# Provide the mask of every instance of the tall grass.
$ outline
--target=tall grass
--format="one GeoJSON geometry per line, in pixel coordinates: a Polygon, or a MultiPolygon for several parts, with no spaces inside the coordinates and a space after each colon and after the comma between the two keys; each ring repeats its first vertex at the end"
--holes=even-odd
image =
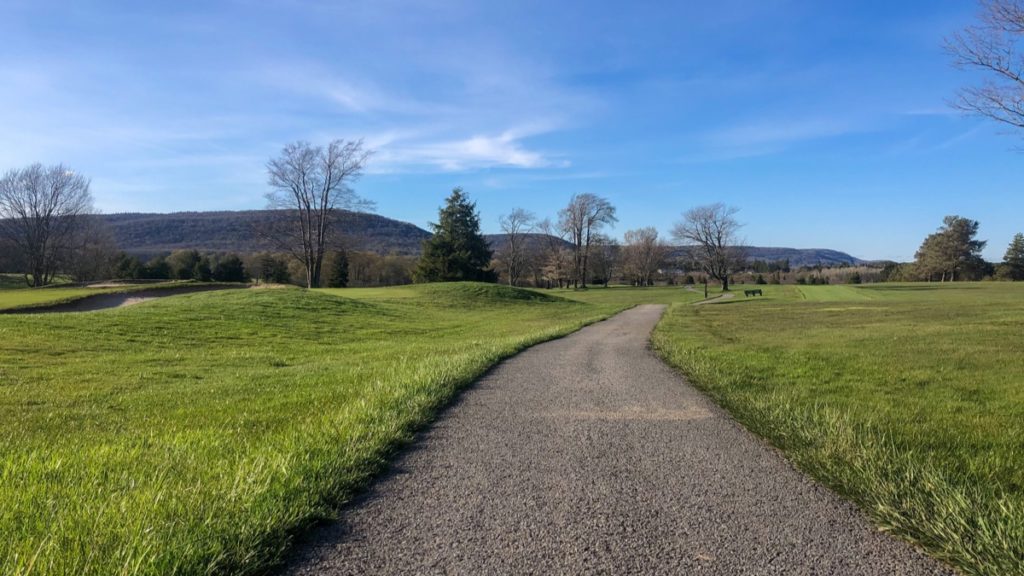
{"type": "Polygon", "coordinates": [[[814,287],[809,300],[804,287],[770,287],[765,298],[700,307],[674,306],[653,337],[656,349],[749,428],[779,446],[800,467],[861,505],[880,527],[913,541],[969,574],[1000,575],[1024,574],[1024,365],[1019,361],[1024,323],[1024,286],[974,284],[953,286],[814,287]]]}
{"type": "Polygon", "coordinates": [[[623,306],[590,304],[480,285],[405,288],[396,299],[386,291],[365,294],[363,301],[338,296],[345,291],[255,290],[217,292],[180,296],[120,310],[75,314],[0,316],[0,560],[0,573],[22,575],[259,573],[280,560],[296,530],[327,516],[384,466],[387,459],[460,390],[496,362],[532,344],[564,334],[620,310],[623,306]]]}

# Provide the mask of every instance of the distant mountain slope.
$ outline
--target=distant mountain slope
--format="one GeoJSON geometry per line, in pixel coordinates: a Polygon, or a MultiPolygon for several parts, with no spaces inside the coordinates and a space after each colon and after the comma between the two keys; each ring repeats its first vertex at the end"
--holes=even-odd
{"type": "MultiPolygon", "coordinates": [[[[794,268],[816,266],[860,265],[866,262],[843,252],[827,249],[806,249],[744,246],[748,260],[755,261],[771,262],[784,260],[788,260],[790,266],[794,268]]],[[[670,253],[674,257],[683,258],[690,247],[674,247],[670,253]]]]}
{"type": "Polygon", "coordinates": [[[746,247],[747,253],[749,259],[753,260],[768,261],[789,260],[792,267],[821,265],[825,266],[845,264],[850,265],[858,265],[865,262],[844,252],[828,249],[803,249],[768,247],[746,247]]]}
{"type": "MultiPolygon", "coordinates": [[[[120,248],[126,252],[142,255],[152,255],[185,248],[216,252],[248,252],[274,249],[273,245],[260,239],[256,231],[278,218],[284,218],[286,213],[279,211],[256,210],[250,211],[188,212],[163,214],[133,213],[103,215],[99,217],[109,225],[120,248]]],[[[419,254],[423,240],[432,236],[429,232],[414,225],[373,214],[343,211],[341,215],[340,225],[350,249],[408,255],[419,254]]],[[[771,261],[788,259],[793,267],[818,265],[859,264],[863,261],[836,250],[762,247],[747,247],[748,255],[753,260],[771,261]]],[[[485,236],[495,250],[502,248],[508,240],[502,233],[485,236]]],[[[530,233],[527,240],[531,244],[544,242],[544,236],[530,233]]],[[[674,252],[680,256],[686,248],[675,248],[674,252]]]]}
{"type": "MultiPolygon", "coordinates": [[[[554,239],[555,243],[559,243],[566,248],[571,248],[572,244],[567,241],[542,234],[534,233],[524,234],[525,238],[525,246],[541,248],[549,246],[549,239],[554,239]]],[[[508,243],[508,235],[504,234],[488,234],[483,235],[490,245],[492,250],[499,251],[505,248],[508,243]]]]}
{"type": "MultiPolygon", "coordinates": [[[[111,227],[115,240],[123,251],[138,254],[153,254],[188,248],[204,251],[225,251],[248,252],[274,249],[273,245],[259,238],[257,231],[276,219],[287,217],[283,211],[187,212],[163,214],[129,213],[104,215],[100,217],[111,227]]],[[[432,234],[411,224],[372,214],[342,211],[339,227],[352,249],[383,253],[418,254],[423,240],[432,234]]]]}

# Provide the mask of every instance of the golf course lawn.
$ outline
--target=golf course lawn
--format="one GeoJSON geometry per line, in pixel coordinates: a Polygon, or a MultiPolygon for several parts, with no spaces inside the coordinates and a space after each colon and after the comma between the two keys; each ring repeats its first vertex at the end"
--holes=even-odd
{"type": "MultiPolygon", "coordinates": [[[[257,572],[279,561],[295,530],[330,515],[459,390],[499,360],[531,344],[562,335],[621,310],[645,291],[623,289],[611,303],[584,303],[542,293],[491,285],[457,284],[362,290],[253,289],[183,295],[121,309],[81,313],[0,316],[0,535],[0,574],[192,574],[257,572]]],[[[683,299],[694,297],[679,289],[650,291],[683,299]]]]}
{"type": "Polygon", "coordinates": [[[661,355],[753,431],[769,439],[802,468],[861,505],[880,526],[913,541],[970,574],[1024,574],[1024,284],[995,283],[850,286],[768,286],[764,298],[737,298],[705,306],[674,305],[657,329],[652,341],[661,355]]]}
{"type": "MultiPolygon", "coordinates": [[[[862,506],[881,525],[972,574],[1022,574],[1024,556],[1024,284],[987,283],[842,286],[763,286],[765,297],[745,298],[739,285],[734,298],[698,307],[690,305],[703,295],[680,287],[534,291],[468,283],[339,290],[249,289],[180,295],[125,308],[81,313],[0,316],[0,574],[181,574],[260,573],[281,560],[296,533],[318,519],[329,518],[456,394],[500,359],[640,303],[670,304],[652,339],[655,350],[751,429],[781,448],[794,463],[862,506]]],[[[11,303],[13,290],[0,291],[0,306],[11,303]]]]}

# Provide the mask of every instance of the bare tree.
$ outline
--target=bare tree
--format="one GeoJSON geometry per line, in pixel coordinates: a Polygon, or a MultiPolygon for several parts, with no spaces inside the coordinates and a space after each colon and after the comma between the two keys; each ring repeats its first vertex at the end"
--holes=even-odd
{"type": "Polygon", "coordinates": [[[620,254],[621,248],[615,239],[604,235],[597,235],[593,240],[591,259],[591,265],[592,273],[591,277],[594,282],[599,282],[607,287],[620,265],[620,254]]]}
{"type": "Polygon", "coordinates": [[[115,276],[115,266],[120,254],[112,231],[100,215],[80,217],[59,266],[61,271],[70,275],[75,282],[84,282],[111,278],[115,276]]]}
{"type": "Polygon", "coordinates": [[[516,208],[511,213],[501,216],[499,222],[506,241],[498,256],[504,263],[507,272],[509,285],[513,286],[517,285],[521,277],[527,272],[528,248],[529,237],[526,235],[532,232],[535,215],[527,210],[516,208]]]}
{"type": "Polygon", "coordinates": [[[538,223],[535,228],[541,236],[542,247],[539,259],[541,268],[550,288],[551,282],[555,281],[560,289],[564,282],[568,286],[568,270],[571,266],[566,254],[564,231],[552,223],[550,219],[546,218],[538,223]]]}
{"type": "Polygon", "coordinates": [[[319,287],[323,258],[329,247],[338,210],[368,209],[373,204],[358,196],[350,185],[360,177],[371,152],[364,149],[362,140],[334,140],[326,148],[301,141],[287,145],[278,157],[267,162],[268,180],[271,191],[265,194],[270,208],[289,210],[290,218],[277,220],[263,233],[281,249],[291,255],[304,268],[307,288],[319,287]]]}
{"type": "Polygon", "coordinates": [[[565,233],[573,247],[572,283],[576,287],[586,287],[589,253],[594,238],[607,225],[612,225],[617,221],[615,208],[605,199],[589,193],[573,195],[567,207],[559,211],[559,226],[565,233]]]}
{"type": "Polygon", "coordinates": [[[945,48],[958,68],[979,70],[987,75],[980,85],[967,87],[960,90],[952,106],[969,113],[977,114],[1014,127],[1024,128],[1024,58],[1018,52],[1017,44],[1024,33],[1024,3],[1020,0],[981,0],[980,23],[968,27],[945,40],[945,48]]]}
{"type": "Polygon", "coordinates": [[[696,207],[683,214],[683,219],[674,226],[672,235],[675,240],[692,247],[691,256],[701,267],[708,276],[721,282],[723,291],[729,290],[729,276],[743,266],[745,255],[737,235],[741,226],[734,218],[739,208],[725,206],[719,202],[711,205],[696,207]]]}
{"type": "Polygon", "coordinates": [[[51,282],[71,244],[83,217],[93,211],[93,206],[89,180],[63,165],[45,167],[38,163],[23,169],[8,171],[0,180],[0,234],[12,248],[20,253],[26,281],[30,286],[43,286],[51,282]]]}
{"type": "Polygon", "coordinates": [[[624,234],[624,244],[622,251],[624,272],[634,286],[649,286],[653,284],[654,275],[663,264],[668,253],[667,248],[659,237],[657,230],[651,226],[628,231],[624,234]]]}

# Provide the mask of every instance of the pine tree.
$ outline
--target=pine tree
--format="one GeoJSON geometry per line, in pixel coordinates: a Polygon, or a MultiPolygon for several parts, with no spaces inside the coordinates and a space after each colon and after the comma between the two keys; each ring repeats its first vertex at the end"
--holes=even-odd
{"type": "Polygon", "coordinates": [[[927,237],[915,255],[916,265],[921,276],[929,281],[936,277],[942,281],[962,279],[966,276],[977,276],[986,266],[980,255],[987,242],[975,239],[979,228],[979,222],[956,216],[947,216],[944,220],[943,226],[936,232],[927,237]]]}
{"type": "Polygon", "coordinates": [[[334,252],[331,256],[331,265],[327,280],[327,287],[334,288],[342,288],[347,287],[349,275],[349,265],[347,253],[341,250],[334,252]]]}
{"type": "Polygon", "coordinates": [[[208,282],[212,280],[212,272],[209,258],[205,256],[201,256],[197,262],[194,265],[192,272],[192,278],[199,281],[208,282]]]}
{"type": "Polygon", "coordinates": [[[239,256],[235,254],[229,254],[220,258],[217,262],[212,271],[212,279],[219,282],[245,282],[249,279],[243,262],[239,256]]]}
{"type": "Polygon", "coordinates": [[[1017,233],[1011,242],[1005,254],[1002,269],[1002,274],[1013,280],[1024,280],[1024,234],[1017,233]]]}
{"type": "Polygon", "coordinates": [[[434,234],[431,238],[424,241],[423,252],[418,264],[415,276],[417,282],[473,281],[496,282],[496,273],[489,268],[492,256],[492,252],[480,232],[479,216],[476,211],[475,203],[471,202],[461,188],[456,187],[446,201],[446,205],[439,210],[439,223],[431,224],[434,234]]]}

